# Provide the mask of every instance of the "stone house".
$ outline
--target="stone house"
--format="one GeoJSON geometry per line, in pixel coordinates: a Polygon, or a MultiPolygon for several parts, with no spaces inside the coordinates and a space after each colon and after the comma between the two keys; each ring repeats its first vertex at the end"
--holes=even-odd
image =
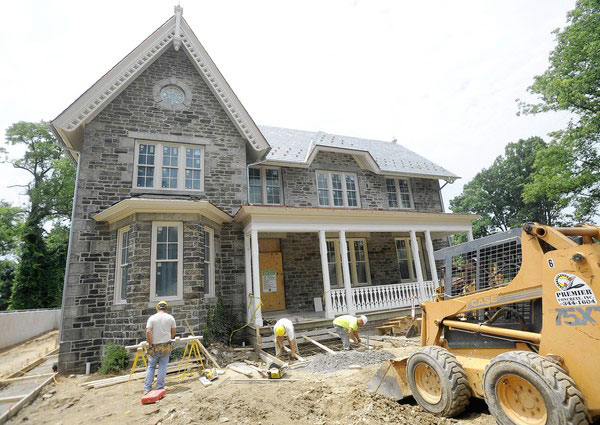
{"type": "Polygon", "coordinates": [[[186,318],[196,333],[201,331],[209,307],[219,297],[243,321],[258,329],[267,317],[275,318],[283,314],[302,314],[327,320],[342,312],[367,313],[388,312],[432,297],[438,276],[432,250],[455,232],[471,232],[472,216],[444,213],[439,181],[453,182],[458,176],[394,142],[367,140],[325,133],[257,126],[177,9],[175,14],[50,123],[59,141],[77,163],[77,179],[64,291],[59,363],[61,372],[83,371],[87,361],[97,368],[104,342],[113,340],[127,345],[143,340],[145,323],[159,299],[166,299],[182,333],[186,318]]]}

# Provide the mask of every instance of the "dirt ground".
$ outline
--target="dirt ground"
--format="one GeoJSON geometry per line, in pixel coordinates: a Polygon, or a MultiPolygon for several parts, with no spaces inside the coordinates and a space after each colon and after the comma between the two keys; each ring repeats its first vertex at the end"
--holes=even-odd
{"type": "Polygon", "coordinates": [[[53,330],[19,345],[6,349],[0,352],[0,378],[7,376],[38,359],[57,347],[58,330],[53,330]]]}
{"type": "MultiPolygon", "coordinates": [[[[377,370],[379,365],[373,365],[360,369],[346,369],[330,374],[304,372],[300,369],[290,370],[286,377],[301,380],[296,382],[233,382],[246,377],[229,370],[209,387],[204,388],[196,378],[179,379],[172,375],[167,376],[167,396],[157,404],[144,406],[140,402],[143,384],[139,381],[98,389],[86,389],[80,385],[84,381],[98,378],[81,376],[60,378],[57,383],[48,385],[34,402],[19,412],[9,423],[60,424],[79,424],[83,423],[106,424],[262,424],[379,424],[383,423],[406,424],[449,424],[494,425],[494,421],[487,411],[484,403],[474,400],[466,413],[455,419],[438,418],[423,411],[411,397],[402,404],[367,392],[367,383],[377,370]]],[[[416,349],[416,344],[401,348],[385,347],[396,356],[406,355],[416,349]]]]}

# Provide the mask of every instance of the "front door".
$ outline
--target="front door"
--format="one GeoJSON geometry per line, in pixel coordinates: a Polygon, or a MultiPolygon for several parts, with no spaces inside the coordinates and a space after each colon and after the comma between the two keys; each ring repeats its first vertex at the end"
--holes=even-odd
{"type": "Polygon", "coordinates": [[[282,252],[261,252],[259,255],[259,265],[261,289],[261,300],[263,304],[262,309],[263,312],[284,310],[286,309],[283,275],[282,252]]]}

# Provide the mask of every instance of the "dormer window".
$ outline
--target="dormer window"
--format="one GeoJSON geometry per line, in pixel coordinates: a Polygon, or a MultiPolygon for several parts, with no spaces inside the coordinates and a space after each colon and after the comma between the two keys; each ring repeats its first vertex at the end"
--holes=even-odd
{"type": "Polygon", "coordinates": [[[318,203],[322,207],[360,207],[359,201],[358,182],[356,174],[352,173],[337,172],[331,171],[316,171],[318,203]]]}

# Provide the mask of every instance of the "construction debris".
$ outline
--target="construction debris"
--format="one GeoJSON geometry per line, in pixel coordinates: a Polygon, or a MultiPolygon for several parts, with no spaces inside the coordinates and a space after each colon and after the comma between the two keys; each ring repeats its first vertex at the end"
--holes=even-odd
{"type": "Polygon", "coordinates": [[[380,363],[395,357],[393,354],[382,350],[369,350],[364,352],[352,351],[347,351],[337,352],[333,355],[327,354],[320,354],[312,357],[307,363],[297,367],[304,371],[316,373],[331,373],[348,368],[352,365],[366,366],[380,363]]]}

